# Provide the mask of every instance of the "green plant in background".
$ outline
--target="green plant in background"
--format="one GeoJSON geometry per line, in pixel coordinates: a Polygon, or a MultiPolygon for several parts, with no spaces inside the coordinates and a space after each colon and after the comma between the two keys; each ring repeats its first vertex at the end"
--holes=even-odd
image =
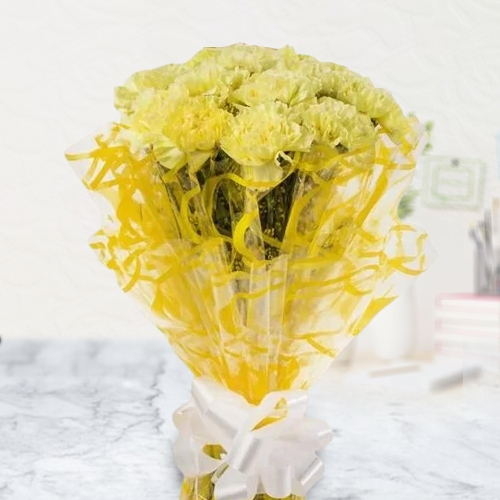
{"type": "Polygon", "coordinates": [[[404,219],[413,213],[414,209],[414,204],[413,206],[415,200],[418,195],[418,191],[410,188],[402,197],[398,207],[398,215],[400,219],[404,219]]]}
{"type": "MultiPolygon", "coordinates": [[[[418,195],[418,190],[410,188],[403,196],[398,207],[398,215],[400,219],[405,219],[413,213],[414,209],[414,203],[418,195]]],[[[423,150],[422,154],[427,154],[432,148],[432,144],[430,139],[431,135],[434,125],[434,121],[428,121],[424,123],[424,125],[426,130],[429,135],[429,140],[425,146],[423,150]]],[[[412,112],[408,114],[411,117],[416,115],[412,112]]]]}

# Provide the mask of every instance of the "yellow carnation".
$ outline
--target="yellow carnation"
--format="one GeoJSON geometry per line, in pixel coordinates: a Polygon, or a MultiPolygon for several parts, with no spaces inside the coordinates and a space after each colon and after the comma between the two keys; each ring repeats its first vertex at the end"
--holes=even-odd
{"type": "Polygon", "coordinates": [[[318,79],[309,78],[305,75],[288,70],[280,70],[272,69],[260,74],[254,74],[249,80],[236,90],[231,93],[229,101],[240,103],[251,106],[276,100],[292,105],[314,98],[316,93],[320,89],[321,83],[318,79]]]}
{"type": "MultiPolygon", "coordinates": [[[[291,119],[286,105],[279,102],[272,102],[244,109],[235,117],[231,121],[226,133],[221,140],[221,148],[238,163],[248,167],[259,167],[267,165],[271,169],[273,161],[278,166],[277,160],[280,153],[299,151],[306,151],[310,146],[312,139],[312,135],[297,123],[291,119]]],[[[275,167],[273,177],[276,177],[277,171],[275,167]]]]}
{"type": "Polygon", "coordinates": [[[169,115],[176,107],[181,102],[183,102],[189,98],[188,90],[180,86],[174,85],[167,90],[160,90],[152,88],[148,88],[137,94],[134,103],[134,108],[130,113],[122,117],[122,122],[124,126],[124,131],[119,138],[128,141],[131,145],[132,151],[136,152],[144,148],[148,148],[156,137],[161,134],[165,123],[165,117],[169,115]]]}
{"type": "Polygon", "coordinates": [[[323,63],[319,72],[319,76],[322,81],[321,93],[352,105],[359,111],[374,119],[382,125],[394,140],[399,141],[403,135],[409,131],[410,126],[400,107],[388,91],[374,87],[369,78],[363,77],[343,67],[337,67],[329,63],[323,63]]]}
{"type": "Polygon", "coordinates": [[[275,66],[278,56],[277,50],[264,47],[239,43],[224,47],[211,47],[203,49],[184,65],[194,70],[200,65],[208,61],[213,62],[226,69],[233,69],[238,68],[247,70],[251,73],[260,72],[275,66]]]}
{"type": "Polygon", "coordinates": [[[287,70],[291,70],[296,72],[301,70],[304,66],[304,62],[318,61],[311,56],[297,54],[292,46],[286,45],[276,51],[276,68],[280,70],[286,69],[287,70]]]}
{"type": "Polygon", "coordinates": [[[175,81],[176,84],[180,84],[187,88],[191,96],[206,95],[215,96],[219,103],[223,103],[231,90],[240,86],[244,80],[246,80],[250,74],[248,70],[240,68],[229,69],[217,64],[213,61],[208,60],[203,62],[199,66],[180,75],[175,81]]]}
{"type": "Polygon", "coordinates": [[[163,124],[162,133],[174,142],[180,150],[189,153],[198,150],[205,151],[213,149],[220,140],[226,129],[228,122],[232,115],[226,111],[219,108],[215,100],[209,96],[195,96],[176,106],[167,116],[163,116],[163,124]]]}
{"type": "Polygon", "coordinates": [[[116,87],[115,92],[115,108],[125,114],[129,114],[136,109],[136,103],[141,92],[147,89],[167,89],[174,80],[183,70],[182,65],[170,64],[155,69],[140,71],[134,74],[126,81],[124,85],[116,87]]]}
{"type": "Polygon", "coordinates": [[[341,102],[329,97],[321,97],[317,104],[307,106],[301,114],[303,125],[311,131],[314,135],[316,142],[326,144],[333,147],[339,145],[351,150],[372,144],[375,142],[376,135],[374,127],[369,117],[358,112],[355,107],[341,102]]]}

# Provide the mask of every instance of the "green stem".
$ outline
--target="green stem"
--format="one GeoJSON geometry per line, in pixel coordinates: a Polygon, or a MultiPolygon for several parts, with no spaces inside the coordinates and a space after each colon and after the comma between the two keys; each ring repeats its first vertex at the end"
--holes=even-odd
{"type": "MultiPolygon", "coordinates": [[[[185,478],[182,485],[180,500],[217,500],[214,495],[214,486],[211,480],[212,474],[197,478],[185,478]]],[[[305,498],[292,495],[289,496],[284,499],[275,499],[265,494],[258,494],[252,499],[247,500],[305,500],[305,498]]]]}

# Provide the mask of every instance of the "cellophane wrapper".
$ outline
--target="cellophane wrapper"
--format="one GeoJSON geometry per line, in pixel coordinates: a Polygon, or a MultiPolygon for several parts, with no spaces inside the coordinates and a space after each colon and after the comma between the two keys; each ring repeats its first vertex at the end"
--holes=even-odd
{"type": "MultiPolygon", "coordinates": [[[[272,210],[262,214],[262,199],[271,190],[252,187],[236,172],[221,174],[202,184],[186,165],[165,173],[148,153],[139,158],[116,138],[121,125],[111,124],[67,151],[67,156],[88,189],[95,194],[102,211],[102,227],[90,240],[101,261],[114,272],[122,289],[137,298],[177,354],[196,376],[208,376],[257,405],[269,391],[309,388],[324,373],[341,350],[384,307],[394,300],[414,277],[426,270],[430,256],[426,233],[398,219],[397,205],[412,179],[416,159],[423,146],[425,131],[416,119],[409,119],[412,125],[406,136],[397,145],[381,131],[374,148],[337,155],[325,170],[300,169],[300,161],[285,168],[284,182],[294,167],[295,183],[282,241],[278,242],[262,230],[263,217],[277,216],[272,210]],[[216,191],[225,189],[233,235],[226,237],[215,229],[212,216],[216,191]],[[276,249],[271,259],[266,258],[266,248],[276,249]]],[[[209,476],[184,479],[181,499],[212,499],[213,485],[209,476]]]]}

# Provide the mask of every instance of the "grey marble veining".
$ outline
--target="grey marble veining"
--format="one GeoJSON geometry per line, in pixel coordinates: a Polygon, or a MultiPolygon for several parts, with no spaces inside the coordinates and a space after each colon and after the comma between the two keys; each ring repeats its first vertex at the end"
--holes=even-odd
{"type": "MultiPolygon", "coordinates": [[[[177,500],[181,479],[173,461],[171,446],[177,434],[171,420],[172,411],[189,399],[191,375],[171,352],[167,342],[161,339],[157,342],[66,342],[5,342],[0,348],[0,500],[177,500]]],[[[308,500],[432,500],[437,499],[500,500],[500,385],[497,376],[487,375],[463,387],[436,394],[425,393],[410,378],[393,386],[381,384],[334,367],[310,392],[310,415],[326,420],[334,431],[334,440],[322,454],[326,467],[326,475],[309,494],[308,500]]]]}

